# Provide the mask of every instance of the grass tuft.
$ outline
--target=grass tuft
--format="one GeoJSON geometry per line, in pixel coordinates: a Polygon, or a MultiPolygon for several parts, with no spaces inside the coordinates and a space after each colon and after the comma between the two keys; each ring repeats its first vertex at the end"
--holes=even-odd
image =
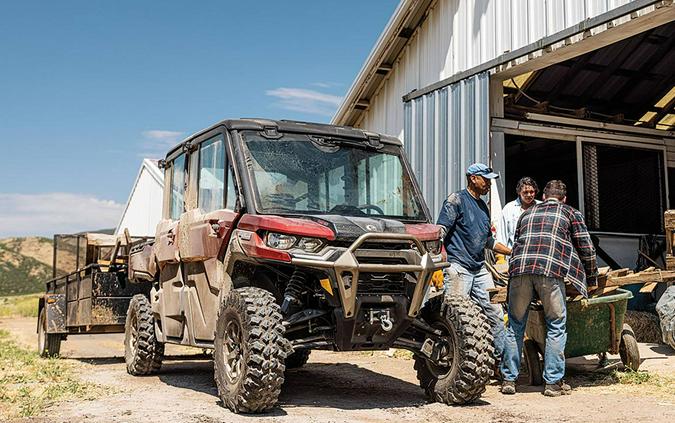
{"type": "Polygon", "coordinates": [[[0,297],[0,317],[37,317],[38,309],[38,304],[39,298],[44,294],[31,294],[27,295],[12,296],[4,297],[0,297]]]}
{"type": "Polygon", "coordinates": [[[37,353],[20,347],[11,341],[9,333],[5,330],[0,330],[0,418],[28,417],[39,413],[48,406],[59,401],[71,399],[92,399],[98,397],[104,392],[103,388],[97,385],[80,381],[75,375],[75,369],[72,363],[56,358],[47,359],[39,357],[37,353]]]}

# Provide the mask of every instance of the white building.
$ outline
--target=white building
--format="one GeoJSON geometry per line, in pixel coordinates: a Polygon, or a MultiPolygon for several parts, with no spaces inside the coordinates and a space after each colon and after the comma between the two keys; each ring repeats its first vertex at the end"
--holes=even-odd
{"type": "Polygon", "coordinates": [[[431,211],[436,214],[447,194],[464,186],[464,169],[474,161],[488,162],[502,175],[490,201],[494,212],[516,196],[515,183],[521,176],[533,176],[541,186],[551,179],[561,179],[567,183],[569,203],[581,210],[600,241],[601,250],[623,266],[634,267],[639,234],[663,233],[663,212],[668,206],[668,197],[675,198],[675,6],[672,1],[634,0],[402,0],[354,81],[332,122],[394,135],[402,139],[431,211]],[[668,176],[672,181],[669,193],[668,176]]]}
{"type": "Polygon", "coordinates": [[[162,213],[162,204],[164,180],[164,175],[162,171],[158,166],[158,160],[144,159],[138,173],[125,208],[119,223],[115,231],[116,236],[124,233],[124,229],[128,228],[130,236],[155,236],[156,225],[161,221],[162,213]]]}

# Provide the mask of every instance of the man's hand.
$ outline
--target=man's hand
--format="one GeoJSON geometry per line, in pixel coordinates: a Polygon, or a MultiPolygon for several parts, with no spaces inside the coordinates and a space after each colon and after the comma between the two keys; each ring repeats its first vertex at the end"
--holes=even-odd
{"type": "Polygon", "coordinates": [[[502,254],[509,256],[512,252],[512,250],[499,242],[495,242],[495,243],[493,247],[493,251],[502,254]]]}

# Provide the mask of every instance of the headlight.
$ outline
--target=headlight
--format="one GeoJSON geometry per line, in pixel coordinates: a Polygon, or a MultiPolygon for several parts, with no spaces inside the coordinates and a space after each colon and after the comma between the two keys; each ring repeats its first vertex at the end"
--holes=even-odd
{"type": "Polygon", "coordinates": [[[321,249],[323,245],[323,241],[319,239],[315,238],[301,238],[298,243],[297,247],[309,253],[314,253],[321,249]]]}
{"type": "Polygon", "coordinates": [[[425,241],[424,244],[428,252],[433,255],[437,255],[440,254],[441,250],[442,243],[441,240],[435,240],[431,241],[425,241]]]}
{"type": "Polygon", "coordinates": [[[266,243],[269,247],[281,250],[287,250],[291,248],[296,244],[297,238],[294,236],[283,234],[271,232],[267,234],[266,243]]]}

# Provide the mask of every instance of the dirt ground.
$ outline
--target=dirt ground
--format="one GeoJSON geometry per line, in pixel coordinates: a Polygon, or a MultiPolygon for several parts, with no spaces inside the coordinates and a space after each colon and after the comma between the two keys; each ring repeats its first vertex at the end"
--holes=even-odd
{"type": "MultiPolygon", "coordinates": [[[[450,406],[427,402],[422,390],[418,387],[412,360],[391,357],[381,354],[314,352],[305,368],[288,372],[278,407],[270,413],[255,418],[265,422],[331,422],[354,421],[366,422],[407,421],[497,422],[604,421],[632,422],[675,421],[675,396],[645,386],[587,383],[586,375],[597,368],[595,356],[571,360],[568,365],[568,380],[574,389],[573,395],[557,398],[548,398],[541,395],[541,387],[518,386],[519,392],[516,396],[501,396],[497,384],[491,385],[478,403],[470,406],[450,406]]],[[[62,357],[74,362],[81,370],[81,378],[110,388],[110,394],[97,400],[59,403],[50,407],[41,416],[20,420],[28,422],[155,422],[162,421],[203,423],[220,422],[251,422],[253,417],[234,415],[220,405],[213,379],[212,361],[191,359],[184,354],[198,351],[170,345],[166,353],[183,358],[166,360],[159,375],[147,377],[132,377],[126,373],[123,358],[122,335],[72,336],[62,344],[62,357]]],[[[675,352],[668,347],[655,344],[641,344],[642,370],[663,375],[675,376],[675,352]]],[[[0,327],[9,330],[17,343],[33,348],[36,344],[35,320],[26,318],[0,319],[0,327]]],[[[619,357],[609,356],[615,364],[619,357]]]]}

